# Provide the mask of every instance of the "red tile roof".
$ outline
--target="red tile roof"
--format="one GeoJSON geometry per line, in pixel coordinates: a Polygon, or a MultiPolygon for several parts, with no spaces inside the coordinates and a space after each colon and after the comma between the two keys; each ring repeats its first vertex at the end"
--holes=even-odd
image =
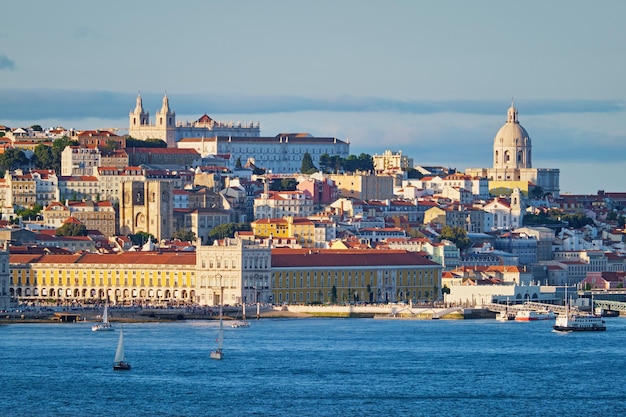
{"type": "Polygon", "coordinates": [[[412,265],[429,266],[440,266],[440,265],[414,252],[391,250],[371,250],[363,249],[351,251],[347,250],[317,249],[313,250],[305,249],[297,249],[277,248],[272,250],[272,267],[318,267],[323,266],[327,267],[332,266],[340,267],[357,266],[408,266],[412,265]]]}

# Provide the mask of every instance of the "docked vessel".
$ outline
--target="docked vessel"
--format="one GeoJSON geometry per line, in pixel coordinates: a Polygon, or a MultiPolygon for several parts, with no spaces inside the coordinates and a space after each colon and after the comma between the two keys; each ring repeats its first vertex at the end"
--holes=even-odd
{"type": "Polygon", "coordinates": [[[516,312],[515,321],[531,321],[544,320],[555,319],[556,317],[555,313],[550,310],[542,311],[538,311],[527,309],[516,312]]]}
{"type": "Polygon", "coordinates": [[[496,320],[501,321],[510,321],[515,319],[515,314],[511,312],[507,310],[503,310],[498,313],[496,317],[496,320]]]}

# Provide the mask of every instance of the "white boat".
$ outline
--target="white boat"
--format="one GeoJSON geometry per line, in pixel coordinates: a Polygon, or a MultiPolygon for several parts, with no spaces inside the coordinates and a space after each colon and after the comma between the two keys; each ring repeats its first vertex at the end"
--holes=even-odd
{"type": "Polygon", "coordinates": [[[556,318],[556,314],[551,310],[539,311],[527,309],[518,311],[515,315],[515,321],[528,321],[547,320],[556,318]]]}
{"type": "Polygon", "coordinates": [[[236,328],[241,328],[250,327],[249,323],[246,319],[246,307],[244,302],[242,305],[242,320],[239,320],[232,324],[231,327],[236,328]]]}
{"type": "Polygon", "coordinates": [[[514,320],[515,316],[513,313],[506,310],[501,310],[496,317],[496,320],[501,321],[509,321],[514,320]]]}
{"type": "Polygon", "coordinates": [[[101,323],[95,324],[92,326],[92,331],[110,331],[114,330],[114,329],[113,325],[109,322],[108,311],[108,304],[109,303],[105,304],[104,310],[102,316],[102,321],[101,323]]]}
{"type": "Polygon", "coordinates": [[[581,313],[566,313],[564,314],[559,314],[553,327],[554,330],[563,332],[582,331],[606,331],[606,324],[602,317],[591,314],[581,313]]]}
{"type": "MultiPolygon", "coordinates": [[[[578,311],[570,311],[569,300],[566,303],[565,313],[559,314],[553,327],[555,331],[563,332],[584,331],[606,331],[606,324],[602,317],[594,314],[586,313],[582,313],[578,311]]],[[[567,298],[567,288],[566,290],[566,300],[567,298]]]]}
{"type": "Polygon", "coordinates": [[[114,360],[113,369],[116,370],[131,370],[131,365],[126,361],[124,349],[123,334],[123,328],[120,328],[120,332],[116,351],[114,360]]]}
{"type": "Polygon", "coordinates": [[[222,310],[222,306],[220,303],[219,320],[219,327],[217,343],[218,343],[217,349],[210,352],[210,358],[213,359],[219,360],[223,359],[223,329],[222,310]]]}

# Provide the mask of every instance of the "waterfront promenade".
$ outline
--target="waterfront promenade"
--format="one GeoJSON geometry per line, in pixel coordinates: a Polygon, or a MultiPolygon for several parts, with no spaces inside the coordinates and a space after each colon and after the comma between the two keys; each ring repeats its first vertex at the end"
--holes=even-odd
{"type": "MultiPolygon", "coordinates": [[[[266,318],[306,318],[313,317],[403,319],[419,319],[423,320],[438,319],[491,318],[495,315],[485,310],[477,309],[450,308],[427,306],[415,306],[392,304],[381,304],[377,305],[333,305],[329,306],[313,305],[285,305],[281,306],[267,305],[260,305],[258,309],[256,305],[250,305],[246,307],[247,319],[266,318]]],[[[214,320],[218,318],[218,309],[213,307],[151,308],[127,307],[109,308],[111,322],[144,322],[190,320],[214,320]]],[[[14,309],[0,313],[0,323],[20,323],[72,321],[82,321],[95,322],[101,319],[102,308],[69,308],[29,307],[14,309]]],[[[226,306],[224,310],[224,319],[241,319],[241,308],[236,306],[226,306]]]]}

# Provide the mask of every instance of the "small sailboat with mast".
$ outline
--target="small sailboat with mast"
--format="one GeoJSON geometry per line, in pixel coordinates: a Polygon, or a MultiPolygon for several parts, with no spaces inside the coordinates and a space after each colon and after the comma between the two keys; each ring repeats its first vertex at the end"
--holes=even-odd
{"type": "MultiPolygon", "coordinates": [[[[223,289],[220,281],[219,319],[219,328],[218,333],[217,344],[218,344],[216,349],[210,352],[210,358],[213,359],[219,360],[223,359],[223,338],[224,334],[223,330],[223,289]]],[[[219,278],[221,279],[221,275],[219,278]]]]}
{"type": "Polygon", "coordinates": [[[92,331],[110,331],[114,330],[114,328],[112,324],[111,324],[109,320],[108,307],[108,301],[105,305],[102,316],[102,322],[93,325],[92,327],[92,331]]]}
{"type": "Polygon", "coordinates": [[[123,332],[123,328],[120,328],[120,332],[116,351],[113,366],[113,370],[130,370],[131,366],[129,362],[126,361],[124,349],[123,332]]]}
{"type": "Polygon", "coordinates": [[[242,303],[242,319],[237,321],[230,326],[234,328],[239,328],[250,327],[249,323],[246,319],[246,307],[245,303],[242,303]]]}

